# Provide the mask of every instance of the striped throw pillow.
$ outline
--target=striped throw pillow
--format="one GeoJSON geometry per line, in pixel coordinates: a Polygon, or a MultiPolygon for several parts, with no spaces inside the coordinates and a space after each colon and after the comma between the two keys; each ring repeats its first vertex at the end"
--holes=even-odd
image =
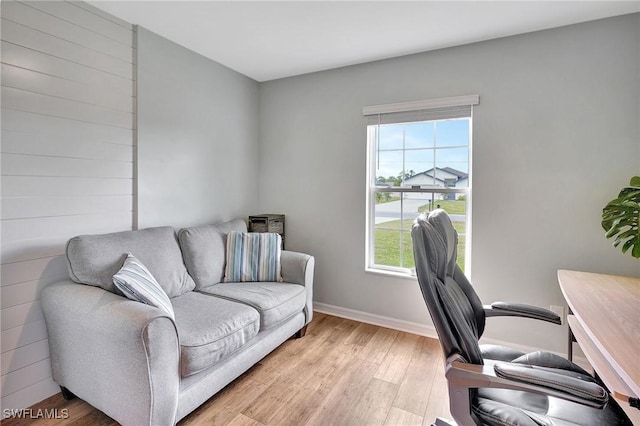
{"type": "Polygon", "coordinates": [[[282,282],[280,258],[281,254],[281,236],[276,233],[247,233],[232,231],[227,234],[226,253],[225,282],[282,282]]]}
{"type": "Polygon", "coordinates": [[[159,308],[166,312],[172,319],[175,319],[174,311],[172,305],[168,296],[147,268],[134,256],[130,253],[128,253],[122,268],[113,277],[113,281],[115,285],[127,298],[159,308]]]}

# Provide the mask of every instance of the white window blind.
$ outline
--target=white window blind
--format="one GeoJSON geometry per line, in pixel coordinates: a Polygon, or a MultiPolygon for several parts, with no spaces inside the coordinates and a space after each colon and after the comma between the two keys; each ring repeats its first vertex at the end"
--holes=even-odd
{"type": "Polygon", "coordinates": [[[363,108],[363,115],[367,117],[367,122],[369,125],[376,124],[387,124],[460,118],[471,117],[472,110],[472,106],[479,104],[479,95],[462,96],[431,100],[368,106],[363,108]]]}

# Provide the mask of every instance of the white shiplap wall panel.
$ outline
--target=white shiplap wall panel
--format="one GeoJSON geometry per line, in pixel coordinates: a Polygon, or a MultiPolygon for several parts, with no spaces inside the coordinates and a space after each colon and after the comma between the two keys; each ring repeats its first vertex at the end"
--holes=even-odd
{"type": "Polygon", "coordinates": [[[59,389],[49,376],[47,378],[2,398],[3,407],[20,407],[24,402],[29,400],[40,401],[59,391],[59,389]]]}
{"type": "Polygon", "coordinates": [[[94,234],[132,229],[134,222],[134,136],[135,122],[133,26],[81,2],[51,1],[1,1],[2,70],[2,143],[0,147],[1,195],[0,261],[1,355],[2,408],[25,408],[59,391],[52,380],[46,326],[39,300],[42,289],[55,281],[69,277],[64,251],[67,239],[79,234],[94,234]]]}
{"type": "Polygon", "coordinates": [[[132,113],[93,105],[73,100],[69,100],[62,98],[9,87],[3,86],[1,91],[2,107],[8,109],[22,111],[56,117],[123,128],[131,128],[132,113]]]}
{"type": "Polygon", "coordinates": [[[23,68],[27,70],[38,70],[37,72],[56,77],[62,78],[95,87],[101,87],[107,92],[117,93],[126,96],[131,96],[131,80],[127,78],[118,76],[90,67],[33,50],[11,43],[3,41],[0,47],[2,51],[2,63],[12,65],[23,68]]]}
{"type": "Polygon", "coordinates": [[[5,176],[40,176],[53,177],[57,176],[76,177],[95,177],[131,179],[131,175],[132,163],[128,162],[96,160],[45,156],[22,154],[15,154],[5,153],[2,157],[2,171],[5,176]]]}
{"type": "Polygon", "coordinates": [[[21,326],[35,321],[39,321],[44,319],[39,300],[7,308],[1,310],[1,322],[2,320],[1,329],[2,331],[21,326]]]}
{"type": "Polygon", "coordinates": [[[1,207],[2,219],[35,218],[40,217],[74,215],[81,215],[96,214],[102,212],[132,211],[133,207],[131,195],[118,195],[114,196],[96,196],[74,197],[14,197],[4,200],[1,207]]]}
{"type": "Polygon", "coordinates": [[[21,132],[58,135],[65,135],[73,139],[86,140],[92,140],[122,144],[131,146],[132,130],[118,127],[63,118],[2,108],[2,117],[3,129],[12,131],[21,132]]]}
{"type": "Polygon", "coordinates": [[[131,95],[123,94],[116,92],[105,92],[104,87],[96,87],[89,84],[80,83],[63,78],[28,70],[9,64],[2,64],[2,86],[7,87],[25,90],[31,92],[49,96],[78,101],[86,104],[99,106],[117,110],[125,108],[124,112],[133,112],[133,108],[131,95]]]}
{"type": "Polygon", "coordinates": [[[19,348],[47,338],[47,331],[45,321],[36,321],[24,325],[6,330],[2,332],[2,339],[0,343],[3,349],[6,348],[19,348]]]}
{"type": "Polygon", "coordinates": [[[59,177],[19,176],[2,176],[2,191],[3,197],[6,197],[33,196],[31,197],[97,195],[126,195],[132,193],[132,181],[127,179],[111,178],[93,178],[59,177]]]}
{"type": "Polygon", "coordinates": [[[107,212],[103,214],[89,215],[75,215],[37,218],[15,219],[3,220],[2,227],[0,231],[3,243],[12,243],[24,240],[62,236],[72,236],[82,234],[100,233],[107,232],[114,230],[120,230],[131,229],[131,221],[132,213],[129,211],[121,212],[107,212]]]}
{"type": "Polygon", "coordinates": [[[49,359],[44,359],[20,369],[1,376],[2,384],[2,398],[23,389],[41,380],[41,378],[51,374],[49,359]]]}
{"type": "Polygon", "coordinates": [[[3,264],[0,272],[1,276],[0,279],[2,286],[8,286],[24,282],[47,278],[63,276],[68,273],[68,266],[65,258],[61,256],[55,256],[51,257],[44,257],[22,262],[3,264]]]}
{"type": "Polygon", "coordinates": [[[130,24],[93,7],[81,2],[65,1],[45,1],[27,2],[30,6],[48,13],[55,16],[62,16],[76,25],[83,28],[91,30],[106,37],[117,41],[128,46],[132,46],[132,29],[130,24]]]}
{"type": "Polygon", "coordinates": [[[21,282],[14,284],[0,287],[0,299],[2,308],[7,308],[30,302],[39,298],[42,289],[51,283],[55,281],[63,280],[68,278],[68,272],[65,271],[57,276],[42,277],[44,278],[32,281],[21,282]]]}
{"type": "Polygon", "coordinates": [[[39,52],[44,53],[81,64],[101,69],[107,72],[123,77],[131,76],[131,61],[122,60],[76,44],[49,35],[31,27],[13,22],[3,18],[1,23],[3,36],[4,40],[39,52]]]}
{"type": "Polygon", "coordinates": [[[117,144],[92,140],[85,140],[81,141],[70,139],[66,136],[62,135],[39,134],[9,131],[3,130],[1,134],[2,146],[2,151],[6,153],[19,154],[27,154],[53,156],[72,158],[127,162],[133,162],[133,147],[128,145],[117,144]]]}
{"type": "Polygon", "coordinates": [[[52,20],[50,15],[36,8],[30,6],[29,2],[22,3],[15,1],[7,3],[2,12],[2,17],[13,22],[29,22],[29,25],[35,27],[41,32],[88,48],[119,59],[130,62],[131,58],[131,44],[120,43],[113,39],[107,37],[64,20],[52,20]]]}
{"type": "Polygon", "coordinates": [[[57,237],[41,238],[3,243],[0,247],[0,261],[2,264],[22,262],[40,258],[59,256],[64,255],[64,250],[68,237],[58,236],[57,237]]]}
{"type": "Polygon", "coordinates": [[[44,339],[19,348],[2,353],[0,360],[1,372],[3,375],[29,366],[30,365],[48,358],[49,354],[48,339],[44,339]]]}

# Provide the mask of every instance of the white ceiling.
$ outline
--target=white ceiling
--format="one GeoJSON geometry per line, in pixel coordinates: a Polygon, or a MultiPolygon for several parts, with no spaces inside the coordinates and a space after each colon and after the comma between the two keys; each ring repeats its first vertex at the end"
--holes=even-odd
{"type": "Polygon", "coordinates": [[[480,41],[640,11],[640,1],[337,1],[88,1],[93,5],[129,22],[145,28],[258,81],[264,81],[480,41]]]}

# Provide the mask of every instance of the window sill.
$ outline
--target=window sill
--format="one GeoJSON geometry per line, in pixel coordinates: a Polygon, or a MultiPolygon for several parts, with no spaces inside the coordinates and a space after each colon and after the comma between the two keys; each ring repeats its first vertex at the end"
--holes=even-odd
{"type": "Polygon", "coordinates": [[[384,276],[392,278],[399,278],[408,280],[417,281],[416,275],[411,273],[407,272],[394,271],[376,268],[366,267],[364,272],[371,274],[384,276]]]}

